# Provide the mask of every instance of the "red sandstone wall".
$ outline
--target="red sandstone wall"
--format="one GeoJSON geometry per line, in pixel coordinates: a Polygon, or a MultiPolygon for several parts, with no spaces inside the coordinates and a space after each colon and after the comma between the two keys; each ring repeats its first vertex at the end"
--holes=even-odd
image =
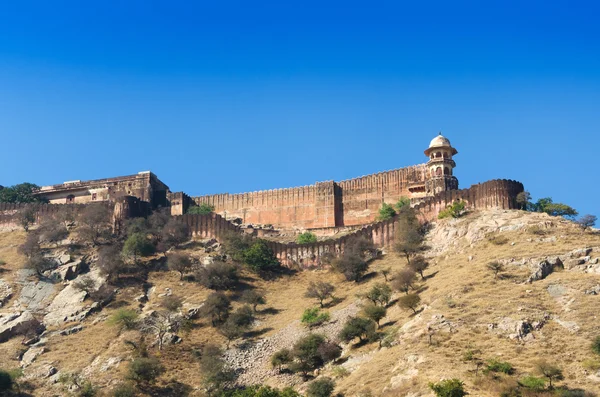
{"type": "MultiPolygon", "coordinates": [[[[369,223],[374,221],[383,202],[394,203],[402,196],[410,196],[408,189],[409,182],[424,181],[426,166],[425,164],[378,173],[337,183],[332,181],[320,182],[310,186],[235,194],[222,194],[193,197],[192,200],[197,204],[206,203],[214,206],[216,212],[229,219],[234,217],[242,219],[244,223],[271,224],[281,227],[316,228],[359,225],[369,223]]],[[[184,213],[178,209],[173,211],[174,215],[184,213]]],[[[184,202],[180,199],[174,199],[177,203],[184,202]]]]}
{"type": "Polygon", "coordinates": [[[384,172],[361,177],[339,182],[341,205],[337,214],[338,220],[337,226],[348,226],[364,224],[375,221],[382,203],[395,204],[402,196],[411,197],[408,187],[409,183],[424,181],[426,168],[425,164],[413,166],[384,172]]]}
{"type": "MultiPolygon", "coordinates": [[[[309,244],[267,242],[280,262],[285,266],[294,267],[294,266],[307,267],[321,265],[321,258],[326,251],[337,255],[342,252],[347,241],[358,236],[364,236],[372,239],[375,244],[380,247],[388,245],[393,241],[397,224],[396,218],[371,224],[343,237],[309,244]]],[[[481,209],[492,208],[513,209],[517,208],[516,201],[517,194],[523,191],[523,184],[510,180],[494,180],[471,186],[467,189],[439,193],[438,195],[428,198],[416,207],[422,220],[429,221],[436,219],[439,212],[448,205],[457,200],[465,200],[471,209],[481,209]]],[[[213,238],[220,239],[226,231],[243,232],[238,226],[234,225],[216,213],[207,215],[183,215],[176,218],[188,224],[193,235],[203,238],[213,238]]]]}

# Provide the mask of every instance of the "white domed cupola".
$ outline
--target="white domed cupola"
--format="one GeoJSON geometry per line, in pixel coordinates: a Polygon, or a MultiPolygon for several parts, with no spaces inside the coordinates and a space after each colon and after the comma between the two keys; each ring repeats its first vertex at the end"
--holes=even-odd
{"type": "Polygon", "coordinates": [[[456,165],[452,157],[459,153],[451,144],[449,139],[440,134],[432,139],[429,146],[424,152],[429,159],[427,163],[427,172],[426,191],[427,195],[433,195],[442,191],[449,190],[454,190],[458,189],[458,180],[453,176],[456,165]]]}

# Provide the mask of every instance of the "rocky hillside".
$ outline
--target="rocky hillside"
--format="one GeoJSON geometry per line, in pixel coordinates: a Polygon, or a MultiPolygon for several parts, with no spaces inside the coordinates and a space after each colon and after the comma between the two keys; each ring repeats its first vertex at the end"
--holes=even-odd
{"type": "MultiPolygon", "coordinates": [[[[337,338],[348,318],[358,315],[368,300],[364,296],[376,283],[386,283],[382,270],[390,269],[391,276],[406,267],[406,259],[391,251],[370,262],[369,270],[360,283],[348,282],[339,274],[326,269],[298,272],[283,272],[268,281],[244,269],[236,287],[227,293],[235,309],[242,306],[241,298],[245,290],[263,291],[267,303],[259,306],[251,329],[229,343],[202,313],[211,290],[166,269],[163,254],[145,258],[144,272],[109,283],[98,270],[96,248],[74,245],[70,239],[45,247],[45,255],[56,264],[41,278],[23,268],[26,258],[17,251],[26,238],[26,232],[0,232],[0,368],[12,371],[23,369],[18,385],[31,396],[80,395],[88,382],[97,389],[96,395],[112,395],[114,389],[126,381],[130,363],[146,344],[148,355],[157,358],[165,369],[154,384],[139,388],[138,395],[205,396],[199,357],[207,343],[216,343],[224,348],[223,359],[237,373],[230,385],[266,384],[280,388],[291,386],[303,394],[310,382],[297,374],[272,368],[270,359],[275,352],[291,346],[309,332],[319,333],[342,347],[341,357],[310,374],[311,378],[329,377],[335,380],[336,391],[347,396],[434,396],[428,383],[456,377],[465,383],[465,388],[472,396],[495,396],[535,372],[535,363],[542,358],[561,368],[564,378],[555,384],[592,393],[600,391],[600,359],[589,347],[600,331],[597,315],[600,307],[600,233],[585,231],[560,218],[517,211],[486,211],[436,223],[427,233],[425,254],[430,264],[411,292],[417,292],[422,299],[415,313],[396,304],[405,293],[395,291],[379,330],[387,336],[386,342],[344,343],[337,338]],[[182,303],[174,315],[185,325],[175,332],[168,330],[160,337],[165,346],[160,350],[154,334],[113,324],[114,315],[128,309],[136,312],[139,324],[160,316],[165,297],[181,297],[182,303]],[[327,300],[328,320],[310,330],[299,321],[305,309],[318,305],[316,301],[303,297],[310,282],[325,281],[335,285],[334,300],[327,300]],[[514,367],[509,374],[484,370],[492,360],[509,363],[514,367]],[[487,267],[491,261],[502,264],[497,275],[487,267]]],[[[188,242],[175,251],[191,256],[198,267],[223,259],[220,245],[214,241],[188,242]]]]}

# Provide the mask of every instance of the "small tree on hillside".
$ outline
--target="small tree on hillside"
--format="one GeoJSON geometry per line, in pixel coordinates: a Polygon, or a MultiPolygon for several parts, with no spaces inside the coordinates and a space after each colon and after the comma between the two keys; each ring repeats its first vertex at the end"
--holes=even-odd
{"type": "Polygon", "coordinates": [[[399,305],[403,308],[412,310],[415,315],[417,313],[417,309],[420,304],[421,300],[420,296],[417,294],[407,294],[407,295],[400,297],[398,300],[399,305]]]}
{"type": "Polygon", "coordinates": [[[378,304],[384,306],[388,304],[391,299],[392,295],[392,291],[389,285],[385,283],[377,283],[372,286],[370,290],[366,293],[365,297],[370,300],[373,304],[377,305],[378,304]]]}
{"type": "Polygon", "coordinates": [[[145,357],[139,357],[131,361],[129,365],[127,378],[135,382],[140,386],[153,384],[156,380],[163,372],[164,368],[157,358],[145,357]]]}
{"type": "Polygon", "coordinates": [[[234,263],[226,263],[217,261],[200,268],[196,273],[196,278],[200,284],[207,288],[215,290],[233,290],[239,281],[239,271],[238,266],[234,263]]]}
{"type": "Polygon", "coordinates": [[[257,312],[257,306],[267,304],[266,299],[264,293],[261,292],[254,289],[250,289],[243,292],[241,298],[242,302],[246,303],[252,306],[254,312],[257,312]]]}
{"type": "Polygon", "coordinates": [[[26,232],[28,231],[30,226],[35,223],[38,209],[38,206],[34,204],[30,204],[26,206],[26,207],[19,211],[19,222],[20,224],[26,232]]]}
{"type": "Polygon", "coordinates": [[[429,386],[434,392],[437,397],[463,397],[469,394],[464,390],[464,383],[458,379],[446,379],[436,383],[430,383],[429,386]]]}
{"type": "Polygon", "coordinates": [[[332,264],[334,269],[343,274],[347,281],[353,281],[358,282],[366,272],[368,269],[368,261],[376,257],[377,251],[371,239],[362,236],[348,240],[346,244],[342,256],[334,260],[332,264]]]}
{"type": "Polygon", "coordinates": [[[326,282],[320,281],[315,282],[310,282],[310,283],[304,295],[307,298],[316,299],[319,303],[321,308],[325,307],[324,306],[323,301],[328,298],[332,298],[335,287],[331,284],[326,282]]]}
{"type": "Polygon", "coordinates": [[[223,249],[224,253],[234,261],[239,262],[244,262],[244,255],[246,251],[250,248],[253,243],[253,238],[249,235],[245,234],[241,234],[233,232],[226,232],[223,238],[223,249]]]}
{"type": "Polygon", "coordinates": [[[112,211],[111,208],[103,203],[88,204],[78,216],[79,228],[78,233],[81,238],[92,243],[93,245],[97,245],[100,239],[108,237],[111,233],[112,224],[111,226],[112,211]]]}
{"type": "Polygon", "coordinates": [[[488,271],[489,269],[494,275],[494,280],[498,279],[497,278],[498,273],[499,273],[504,270],[502,269],[504,268],[502,264],[503,263],[501,263],[497,261],[493,261],[487,264],[488,271]]]}
{"type": "Polygon", "coordinates": [[[147,237],[147,236],[141,233],[134,233],[126,239],[122,249],[122,254],[126,257],[132,258],[134,263],[138,263],[138,258],[151,255],[155,252],[155,247],[147,237]]]}
{"type": "Polygon", "coordinates": [[[564,377],[561,369],[558,367],[543,360],[541,360],[536,363],[535,367],[537,372],[541,375],[547,378],[549,382],[549,388],[552,389],[553,387],[552,381],[559,381],[564,379],[564,377]]]}
{"type": "Polygon", "coordinates": [[[587,214],[577,220],[576,222],[584,231],[594,226],[597,220],[597,218],[595,215],[587,214]]]}
{"type": "Polygon", "coordinates": [[[51,217],[43,221],[40,225],[38,231],[37,231],[40,237],[40,240],[49,243],[57,243],[63,240],[68,237],[69,233],[64,223],[57,221],[55,218],[51,217]]]}
{"type": "Polygon", "coordinates": [[[424,272],[429,266],[429,262],[421,255],[416,255],[411,261],[409,265],[409,268],[420,275],[422,280],[425,280],[424,273],[424,272]]]}
{"type": "Polygon", "coordinates": [[[243,254],[245,264],[249,267],[249,269],[256,273],[272,271],[278,268],[280,264],[271,249],[264,240],[259,239],[252,244],[243,254]]]}
{"type": "Polygon", "coordinates": [[[386,282],[389,281],[389,276],[391,272],[391,267],[387,267],[383,269],[381,269],[381,273],[384,277],[384,279],[386,282]]]}
{"type": "Polygon", "coordinates": [[[183,276],[191,270],[193,266],[191,260],[189,256],[181,253],[173,253],[168,256],[167,262],[169,270],[173,271],[178,272],[180,276],[180,280],[183,280],[183,276]]]}
{"type": "Polygon", "coordinates": [[[369,304],[363,307],[363,311],[364,316],[374,321],[379,328],[379,323],[381,319],[383,319],[386,315],[387,311],[385,307],[373,304],[369,304]]]}
{"type": "Polygon", "coordinates": [[[229,299],[226,295],[221,292],[212,292],[207,298],[202,309],[204,315],[210,317],[213,326],[214,326],[225,321],[229,315],[229,312],[231,308],[231,303],[229,299]]]}
{"type": "Polygon", "coordinates": [[[200,360],[200,366],[202,377],[202,382],[208,395],[213,395],[221,390],[224,386],[227,383],[234,379],[234,372],[228,368],[225,361],[222,357],[222,351],[217,345],[209,344],[203,348],[200,360]]]}
{"type": "Polygon", "coordinates": [[[413,210],[411,208],[401,212],[398,218],[398,227],[395,237],[394,250],[399,253],[404,255],[409,263],[412,256],[420,252],[423,248],[422,246],[424,238],[421,232],[421,226],[419,223],[413,210]]]}
{"type": "Polygon", "coordinates": [[[358,337],[360,343],[367,340],[375,333],[376,324],[373,320],[366,318],[357,317],[353,317],[347,321],[339,335],[340,339],[344,341],[349,342],[358,337]]]}
{"type": "Polygon", "coordinates": [[[531,207],[531,194],[527,191],[523,191],[518,194],[516,198],[517,205],[519,206],[519,209],[524,210],[529,210],[531,207]]]}
{"type": "Polygon", "coordinates": [[[189,226],[185,223],[179,221],[172,217],[164,226],[161,231],[161,236],[160,240],[162,244],[164,244],[166,249],[173,247],[177,247],[183,243],[189,240],[190,236],[189,231],[189,226]]]}
{"type": "Polygon", "coordinates": [[[121,255],[122,248],[117,244],[103,247],[99,251],[97,265],[100,270],[101,274],[105,275],[110,283],[114,283],[122,273],[126,270],[121,255]]]}
{"type": "Polygon", "coordinates": [[[293,357],[292,352],[288,349],[281,349],[271,356],[271,364],[273,367],[277,367],[278,371],[281,372],[283,366],[288,364],[292,362],[293,361],[293,357]]]}
{"type": "Polygon", "coordinates": [[[410,268],[405,268],[396,274],[392,282],[392,287],[398,291],[405,292],[407,295],[409,291],[412,288],[416,277],[416,273],[410,268]]]}

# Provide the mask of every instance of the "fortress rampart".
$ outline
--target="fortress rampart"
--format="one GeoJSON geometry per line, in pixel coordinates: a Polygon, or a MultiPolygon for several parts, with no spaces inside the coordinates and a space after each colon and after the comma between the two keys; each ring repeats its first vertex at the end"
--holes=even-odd
{"type": "Polygon", "coordinates": [[[306,229],[336,227],[367,224],[375,220],[382,203],[395,204],[402,196],[415,198],[422,197],[408,188],[424,184],[426,173],[425,164],[383,172],[339,182],[330,181],[317,183],[309,186],[234,194],[221,194],[193,197],[180,193],[170,195],[172,215],[183,215],[191,205],[198,205],[205,203],[214,206],[216,212],[228,219],[241,218],[243,223],[264,224],[271,224],[281,228],[295,228],[306,229]]]}
{"type": "MultiPolygon", "coordinates": [[[[517,209],[516,195],[524,190],[523,185],[519,182],[511,180],[493,180],[474,185],[467,189],[441,192],[432,197],[424,198],[422,202],[414,207],[422,221],[431,221],[437,218],[438,213],[457,200],[465,200],[468,210],[489,209],[493,208],[502,209],[517,209]]],[[[293,267],[308,267],[321,265],[322,258],[325,253],[330,253],[336,256],[343,252],[345,246],[348,241],[359,236],[363,236],[372,240],[376,246],[383,247],[391,244],[394,238],[397,226],[397,218],[371,224],[342,237],[308,244],[283,243],[268,241],[268,245],[283,265],[293,267]]],[[[190,233],[194,236],[200,238],[214,238],[220,241],[226,233],[231,232],[244,233],[244,230],[230,222],[218,214],[213,213],[206,215],[194,215],[188,214],[175,217],[190,226],[190,233]]]]}

